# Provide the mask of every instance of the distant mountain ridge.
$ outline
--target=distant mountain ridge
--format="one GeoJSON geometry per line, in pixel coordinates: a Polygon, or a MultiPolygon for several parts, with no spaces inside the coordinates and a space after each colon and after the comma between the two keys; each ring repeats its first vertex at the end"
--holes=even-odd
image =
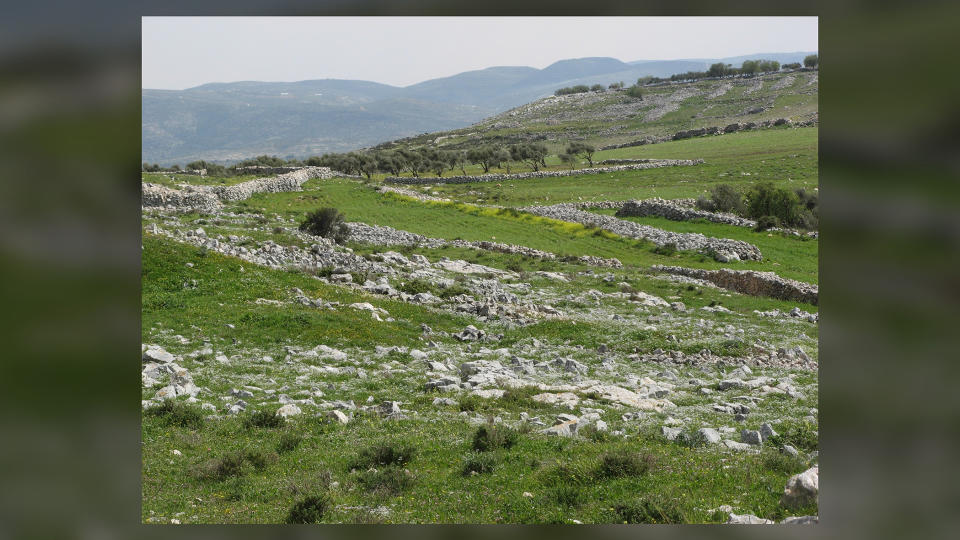
{"type": "Polygon", "coordinates": [[[399,87],[369,81],[333,79],[281,82],[244,81],[206,84],[183,90],[142,90],[142,160],[167,165],[201,159],[226,163],[261,154],[297,157],[352,150],[411,135],[463,127],[500,112],[551,94],[558,88],[579,84],[607,84],[622,81],[628,84],[645,75],[663,76],[693,70],[704,70],[717,60],[738,65],[745,59],[766,58],[784,63],[798,61],[812,52],[754,54],[724,59],[707,59],[623,62],[615,58],[599,57],[560,60],[542,69],[520,66],[497,66],[399,87]]]}

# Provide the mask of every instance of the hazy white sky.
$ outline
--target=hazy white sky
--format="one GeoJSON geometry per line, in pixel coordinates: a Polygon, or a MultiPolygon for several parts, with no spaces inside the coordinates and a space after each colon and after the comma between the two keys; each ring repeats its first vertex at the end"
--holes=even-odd
{"type": "Polygon", "coordinates": [[[171,17],[144,17],[142,21],[142,86],[147,89],[182,89],[206,83],[247,80],[270,81],[293,81],[329,78],[366,80],[401,86],[471,70],[504,65],[543,68],[560,59],[607,56],[625,61],[694,58],[716,58],[764,52],[818,51],[817,17],[171,17]]]}

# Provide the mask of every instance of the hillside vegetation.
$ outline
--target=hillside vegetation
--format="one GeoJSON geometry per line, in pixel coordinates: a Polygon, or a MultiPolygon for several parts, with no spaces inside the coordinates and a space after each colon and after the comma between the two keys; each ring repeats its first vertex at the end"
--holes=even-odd
{"type": "MultiPolygon", "coordinates": [[[[745,226],[743,216],[701,211],[692,200],[719,192],[740,197],[763,185],[789,199],[795,191],[818,192],[818,126],[783,125],[597,151],[590,159],[703,159],[684,166],[598,172],[568,176],[442,183],[452,175],[483,173],[482,165],[467,162],[410,186],[393,183],[384,170],[354,177],[316,166],[345,158],[327,155],[277,182],[243,174],[201,176],[168,171],[144,172],[142,284],[142,517],[144,523],[809,523],[818,521],[819,395],[818,231],[745,226]],[[654,200],[672,210],[668,215],[615,215],[627,200],[654,200]],[[763,256],[741,261],[707,245],[744,245],[763,256]],[[256,185],[240,199],[218,196],[224,187],[256,185]],[[187,193],[204,204],[191,207],[187,193]]],[[[575,140],[597,147],[699,127],[788,118],[799,123],[816,117],[816,71],[646,87],[642,101],[613,90],[547,98],[460,130],[392,142],[380,150],[428,154],[502,144],[546,144],[541,171],[582,170],[587,154],[566,152],[575,140]]],[[[514,162],[510,172],[531,170],[530,163],[514,162]]]]}

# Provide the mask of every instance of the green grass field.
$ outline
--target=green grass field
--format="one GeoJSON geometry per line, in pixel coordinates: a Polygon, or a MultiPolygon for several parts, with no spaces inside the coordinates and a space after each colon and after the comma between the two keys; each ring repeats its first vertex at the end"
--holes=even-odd
{"type": "Polygon", "coordinates": [[[702,165],[663,168],[579,176],[502,182],[502,188],[490,183],[438,185],[429,189],[445,197],[465,202],[484,202],[508,206],[519,206],[577,201],[638,199],[655,197],[670,198],[696,197],[708,194],[712,186],[724,183],[746,188],[756,183],[769,181],[783,187],[812,189],[818,187],[818,127],[774,129],[712,136],[597,152],[593,160],[658,158],[663,159],[705,159],[702,165]]]}

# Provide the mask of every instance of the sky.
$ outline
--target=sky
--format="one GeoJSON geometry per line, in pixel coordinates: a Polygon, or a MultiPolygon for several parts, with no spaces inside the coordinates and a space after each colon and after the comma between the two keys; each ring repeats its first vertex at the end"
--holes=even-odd
{"type": "Polygon", "coordinates": [[[329,78],[367,80],[401,87],[431,79],[494,66],[529,66],[541,69],[561,59],[603,56],[625,61],[731,57],[745,54],[818,50],[818,17],[143,17],[142,22],[142,87],[153,89],[183,89],[211,82],[258,81],[294,81],[329,78]]]}

